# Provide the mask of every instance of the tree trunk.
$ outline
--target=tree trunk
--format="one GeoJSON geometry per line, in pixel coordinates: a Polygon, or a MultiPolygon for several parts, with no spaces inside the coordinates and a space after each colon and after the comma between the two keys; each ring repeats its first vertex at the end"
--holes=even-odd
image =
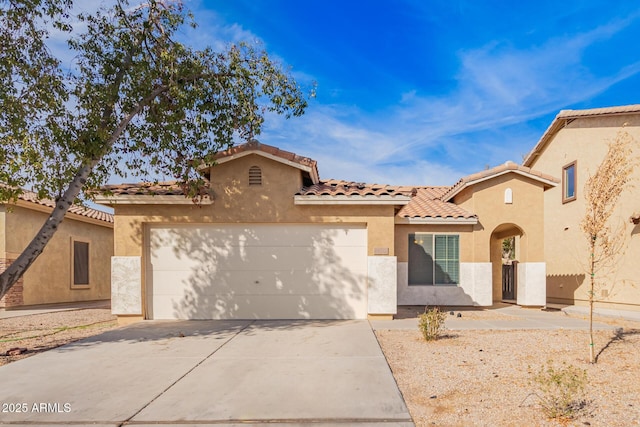
{"type": "Polygon", "coordinates": [[[595,282],[595,260],[594,255],[596,238],[592,237],[590,245],[591,252],[590,273],[590,280],[589,303],[589,335],[590,363],[593,364],[595,363],[594,347],[593,330],[593,316],[594,304],[595,282]]]}
{"type": "Polygon", "coordinates": [[[54,235],[69,209],[80,192],[82,188],[93,168],[97,164],[98,160],[94,160],[80,168],[64,194],[56,203],[55,207],[44,224],[28,246],[24,249],[20,255],[0,276],[0,298],[2,298],[28,269],[43,251],[47,244],[54,235]]]}
{"type": "MultiPolygon", "coordinates": [[[[169,89],[169,85],[158,85],[145,97],[136,104],[122,119],[105,142],[102,154],[87,161],[78,171],[62,197],[56,202],[56,206],[45,223],[27,247],[20,255],[0,276],[0,298],[2,298],[28,269],[43,251],[76,198],[80,193],[94,167],[98,164],[102,157],[111,150],[116,140],[120,137],[131,120],[147,105],[158,96],[169,89]]],[[[131,64],[131,54],[125,58],[113,84],[114,89],[113,103],[105,106],[102,116],[103,120],[99,129],[106,130],[108,125],[108,118],[113,114],[115,102],[118,98],[118,90],[122,82],[125,70],[131,64]]],[[[187,79],[182,83],[186,83],[199,77],[195,77],[191,79],[187,79]]]]}

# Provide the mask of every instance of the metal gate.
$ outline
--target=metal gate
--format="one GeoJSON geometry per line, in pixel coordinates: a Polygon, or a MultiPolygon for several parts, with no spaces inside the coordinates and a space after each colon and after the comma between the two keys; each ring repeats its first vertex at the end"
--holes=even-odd
{"type": "Polygon", "coordinates": [[[510,265],[502,265],[502,300],[516,300],[517,276],[517,261],[513,261],[510,265]]]}

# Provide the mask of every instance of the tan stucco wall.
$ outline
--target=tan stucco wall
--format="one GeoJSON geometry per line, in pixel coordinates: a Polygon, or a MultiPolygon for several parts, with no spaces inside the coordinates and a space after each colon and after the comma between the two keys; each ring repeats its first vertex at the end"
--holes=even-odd
{"type": "MultiPolygon", "coordinates": [[[[257,212],[252,215],[243,217],[244,220],[237,220],[223,208],[220,208],[215,204],[201,207],[186,205],[161,206],[147,205],[128,206],[124,205],[115,207],[115,254],[121,256],[143,256],[143,243],[141,238],[145,225],[149,223],[213,223],[217,224],[240,223],[273,223],[268,216],[264,216],[257,212]]],[[[293,196],[291,196],[291,212],[280,212],[278,224],[297,223],[355,223],[368,225],[368,254],[373,256],[374,248],[384,247],[389,249],[389,255],[393,256],[394,245],[393,236],[393,206],[293,206],[293,196]]]]}
{"type": "Polygon", "coordinates": [[[507,237],[517,236],[516,259],[521,262],[544,262],[544,213],[543,209],[544,197],[544,185],[540,182],[512,172],[478,183],[465,189],[455,196],[454,201],[464,208],[478,215],[479,221],[473,228],[471,247],[471,259],[475,262],[492,262],[492,293],[494,302],[502,299],[502,240],[507,237]],[[506,189],[511,189],[512,203],[505,203],[505,193],[506,189]]]}
{"type": "MultiPolygon", "coordinates": [[[[613,139],[626,123],[625,129],[639,144],[635,151],[640,153],[640,115],[622,115],[618,116],[577,119],[569,123],[557,133],[532,165],[534,169],[561,178],[563,166],[577,159],[577,197],[575,201],[563,204],[561,185],[545,193],[545,250],[547,266],[547,296],[549,302],[585,304],[588,297],[588,289],[585,264],[588,259],[587,242],[579,227],[580,220],[584,214],[584,186],[589,174],[595,171],[607,151],[606,141],[613,139]]],[[[640,310],[640,271],[637,260],[640,256],[640,227],[629,223],[629,217],[635,212],[640,212],[640,169],[635,169],[636,186],[624,195],[614,216],[614,225],[626,226],[627,246],[624,255],[618,258],[616,269],[606,276],[607,285],[603,288],[610,292],[607,298],[601,292],[597,292],[596,297],[602,302],[597,305],[603,307],[640,310]]]]}
{"type": "Polygon", "coordinates": [[[211,169],[211,186],[218,212],[227,214],[227,222],[253,222],[258,218],[271,218],[271,222],[279,222],[284,212],[282,208],[293,203],[292,195],[302,187],[301,171],[294,168],[256,154],[250,154],[216,166],[211,169]],[[262,172],[262,186],[249,186],[248,181],[248,171],[251,166],[259,166],[262,172]]]}
{"type": "Polygon", "coordinates": [[[514,173],[509,173],[479,183],[463,191],[455,197],[454,201],[462,207],[478,215],[479,223],[474,226],[472,253],[471,257],[474,262],[491,262],[490,243],[492,233],[496,232],[498,238],[508,237],[511,224],[519,227],[527,238],[521,240],[519,253],[515,255],[520,261],[529,262],[544,262],[544,236],[543,217],[544,189],[542,183],[514,173]],[[512,190],[513,204],[504,204],[504,193],[508,187],[512,190]]]}
{"type": "Polygon", "coordinates": [[[6,218],[6,208],[4,205],[0,205],[0,257],[4,257],[6,250],[6,228],[5,224],[6,218]]]}
{"type": "Polygon", "coordinates": [[[115,205],[115,254],[123,256],[142,256],[141,232],[145,223],[275,223],[340,222],[368,224],[368,254],[373,256],[374,248],[383,247],[389,248],[389,255],[393,255],[394,245],[393,235],[394,217],[394,207],[390,205],[364,205],[360,206],[348,205],[295,205],[293,196],[302,186],[301,172],[297,169],[258,155],[253,154],[216,166],[212,169],[211,184],[214,196],[214,204],[198,206],[192,205],[115,205]],[[255,165],[262,169],[263,179],[263,186],[248,186],[248,169],[255,165]]]}
{"type": "MultiPolygon", "coordinates": [[[[29,305],[110,299],[110,258],[113,254],[113,230],[109,227],[92,224],[67,218],[63,221],[58,230],[39,257],[24,275],[24,305],[29,305]],[[71,237],[90,242],[90,286],[86,289],[72,289],[71,282],[71,237]]],[[[1,228],[0,235],[5,234],[4,242],[6,257],[14,260],[30,242],[48,217],[47,213],[15,206],[6,212],[1,228]]]]}

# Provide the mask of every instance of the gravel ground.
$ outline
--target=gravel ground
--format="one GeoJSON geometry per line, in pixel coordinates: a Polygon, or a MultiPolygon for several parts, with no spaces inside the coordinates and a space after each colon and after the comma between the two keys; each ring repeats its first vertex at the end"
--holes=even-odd
{"type": "MultiPolygon", "coordinates": [[[[596,350],[599,354],[597,364],[588,364],[588,331],[577,330],[523,330],[503,331],[479,330],[445,331],[444,338],[431,342],[424,341],[417,327],[413,330],[378,330],[376,334],[413,418],[417,426],[550,426],[561,425],[584,426],[640,426],[640,323],[598,318],[602,322],[612,323],[622,329],[618,336],[612,331],[596,331],[595,336],[596,350]],[[542,411],[539,396],[543,396],[533,381],[533,376],[550,361],[558,369],[565,363],[587,371],[586,399],[587,405],[577,418],[561,422],[547,419],[542,411]]],[[[465,318],[490,318],[497,313],[489,311],[465,312],[465,318]]]]}
{"type": "Polygon", "coordinates": [[[80,339],[95,335],[116,327],[116,316],[112,315],[110,309],[82,309],[23,316],[4,319],[0,319],[0,366],[49,350],[80,339]]]}
{"type": "MultiPolygon", "coordinates": [[[[627,426],[640,425],[640,323],[598,318],[598,322],[610,322],[623,330],[618,336],[611,331],[596,331],[596,348],[599,353],[598,364],[588,364],[588,331],[559,330],[555,331],[517,330],[509,331],[467,330],[445,331],[445,337],[434,342],[424,342],[417,327],[413,330],[378,330],[376,335],[417,426],[552,426],[561,425],[584,426],[627,426]],[[587,370],[586,408],[576,419],[562,422],[546,419],[541,409],[538,389],[531,379],[548,360],[558,367],[565,363],[587,370]]],[[[0,319],[0,366],[117,327],[115,318],[108,309],[85,309],[0,319]],[[11,356],[5,354],[13,348],[27,349],[25,353],[11,356]]],[[[464,312],[465,319],[505,319],[506,315],[490,310],[464,312]]],[[[411,318],[416,316],[416,310],[401,308],[398,317],[411,318]]]]}

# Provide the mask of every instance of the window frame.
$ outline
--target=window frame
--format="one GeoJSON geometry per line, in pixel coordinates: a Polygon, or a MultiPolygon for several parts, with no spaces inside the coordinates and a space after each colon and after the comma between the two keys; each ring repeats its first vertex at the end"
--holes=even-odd
{"type": "Polygon", "coordinates": [[[577,160],[575,160],[563,166],[562,171],[562,202],[563,204],[571,202],[577,199],[577,160]],[[567,172],[573,167],[573,196],[567,196],[568,187],[569,181],[568,183],[567,172]]]}
{"type": "MultiPolygon", "coordinates": [[[[408,253],[407,264],[408,277],[407,282],[408,286],[460,286],[460,233],[451,233],[421,232],[416,232],[408,233],[407,244],[408,253]],[[410,249],[411,237],[416,238],[416,235],[431,236],[431,247],[433,254],[428,254],[431,258],[432,267],[431,267],[432,283],[413,283],[410,281],[411,263],[410,249]],[[453,262],[457,262],[457,277],[455,282],[447,283],[440,283],[436,281],[437,273],[437,266],[441,266],[438,261],[442,262],[443,260],[441,259],[436,260],[436,252],[437,254],[436,243],[437,237],[445,237],[447,242],[449,237],[456,237],[457,242],[456,247],[456,255],[455,259],[449,259],[447,253],[447,257],[444,261],[446,263],[453,262]]],[[[446,270],[445,274],[450,274],[450,272],[446,270]]]]}
{"type": "Polygon", "coordinates": [[[84,238],[71,236],[70,241],[70,285],[71,289],[89,289],[91,286],[91,240],[84,238]],[[87,283],[77,284],[75,282],[76,278],[76,274],[75,265],[76,267],[75,259],[76,243],[85,243],[87,246],[87,258],[86,262],[87,276],[87,283]]]}

